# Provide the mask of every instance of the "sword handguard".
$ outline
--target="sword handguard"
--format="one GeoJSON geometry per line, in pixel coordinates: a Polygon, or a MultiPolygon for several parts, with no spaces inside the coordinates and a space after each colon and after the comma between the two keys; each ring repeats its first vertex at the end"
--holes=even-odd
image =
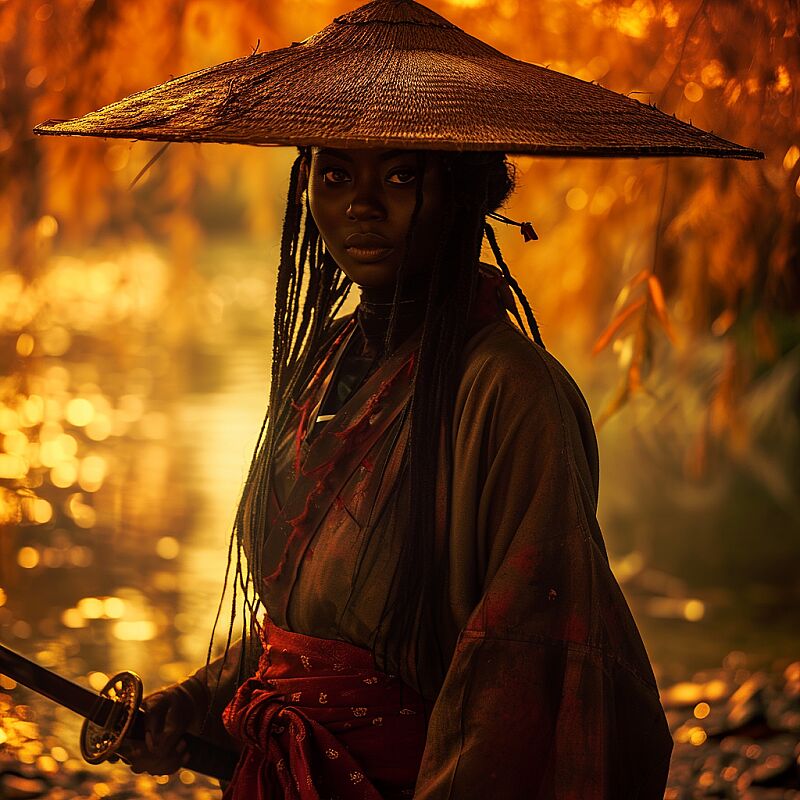
{"type": "Polygon", "coordinates": [[[143,684],[141,679],[135,672],[123,671],[110,678],[99,694],[99,698],[106,698],[115,702],[104,725],[100,725],[85,718],[80,737],[80,747],[82,756],[88,763],[97,764],[108,760],[114,756],[133,726],[141,704],[143,693],[143,684]]]}
{"type": "MultiPolygon", "coordinates": [[[[117,752],[126,738],[144,739],[144,715],[141,711],[143,688],[142,680],[136,673],[125,671],[112,676],[99,694],[99,698],[111,699],[114,703],[104,726],[86,719],[81,730],[80,745],[82,757],[89,763],[95,764],[119,758],[117,752]]],[[[187,733],[183,736],[189,751],[188,769],[222,780],[231,780],[239,758],[238,753],[217,747],[211,743],[187,733]]]]}

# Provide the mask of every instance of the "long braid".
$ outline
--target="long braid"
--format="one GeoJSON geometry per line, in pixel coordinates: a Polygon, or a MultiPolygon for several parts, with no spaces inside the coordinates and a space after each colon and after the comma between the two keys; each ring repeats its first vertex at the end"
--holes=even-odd
{"type": "Polygon", "coordinates": [[[487,222],[484,227],[485,232],[495,257],[496,261],[509,285],[520,301],[525,312],[527,322],[533,339],[540,347],[545,348],[536,320],[528,300],[515,278],[511,274],[502,256],[494,230],[491,225],[487,222]]]}

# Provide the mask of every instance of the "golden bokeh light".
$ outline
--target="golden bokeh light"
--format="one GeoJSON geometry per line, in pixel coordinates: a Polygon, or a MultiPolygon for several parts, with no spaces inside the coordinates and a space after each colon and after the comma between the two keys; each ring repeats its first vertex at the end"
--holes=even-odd
{"type": "Polygon", "coordinates": [[[20,549],[17,555],[17,563],[24,569],[33,569],[39,564],[40,558],[40,554],[37,549],[29,546],[25,546],[20,549]]]}
{"type": "Polygon", "coordinates": [[[28,333],[21,333],[17,339],[16,346],[16,353],[22,357],[27,357],[32,354],[35,346],[35,341],[32,335],[28,333]]]}
{"type": "Polygon", "coordinates": [[[99,442],[103,441],[111,435],[113,426],[111,419],[107,414],[99,413],[87,424],[85,430],[87,437],[94,441],[99,442]]]}
{"type": "MultiPolygon", "coordinates": [[[[18,455],[0,454],[0,478],[13,480],[17,480],[25,477],[28,471],[28,463],[24,457],[18,455]]],[[[6,508],[8,508],[7,502],[4,497],[3,501],[6,508]]]]}
{"type": "Polygon", "coordinates": [[[103,612],[105,617],[109,619],[119,619],[124,615],[126,606],[125,601],[121,598],[113,596],[104,598],[103,603],[103,612]]]}
{"type": "Polygon", "coordinates": [[[50,471],[50,478],[52,485],[61,488],[68,488],[76,483],[78,479],[78,468],[75,460],[63,460],[56,463],[50,471]]]}
{"type": "Polygon", "coordinates": [[[36,761],[36,766],[38,770],[46,774],[52,774],[58,771],[59,765],[53,757],[49,755],[41,755],[36,761]]]}
{"type": "Polygon", "coordinates": [[[692,745],[696,746],[700,746],[704,744],[707,739],[707,735],[705,731],[701,728],[693,728],[689,734],[689,741],[692,745]]]}
{"type": "Polygon", "coordinates": [[[725,81],[725,70],[723,65],[718,59],[712,59],[701,68],[700,75],[701,82],[708,88],[715,89],[723,85],[725,81]]]}
{"type": "Polygon", "coordinates": [[[58,233],[58,221],[51,215],[44,215],[37,221],[37,231],[38,235],[44,238],[52,238],[58,233]]]}
{"type": "Polygon", "coordinates": [[[579,211],[585,208],[589,200],[589,196],[585,190],[579,187],[572,187],[567,193],[565,197],[565,202],[569,208],[575,211],[579,211]]]}
{"type": "Polygon", "coordinates": [[[50,502],[43,498],[38,497],[32,499],[27,503],[23,501],[28,510],[29,518],[33,523],[42,524],[48,523],[52,518],[53,514],[53,508],[50,502]]]}
{"type": "Polygon", "coordinates": [[[86,619],[77,608],[72,607],[64,610],[61,615],[61,622],[66,628],[73,629],[77,629],[86,627],[87,623],[86,619]]]}
{"type": "Polygon", "coordinates": [[[683,611],[684,618],[689,621],[696,622],[701,620],[705,615],[705,605],[702,601],[694,599],[686,601],[683,611]]]}
{"type": "Polygon", "coordinates": [[[67,750],[58,745],[51,748],[50,754],[57,762],[62,763],[66,762],[69,756],[67,750]]]}
{"type": "Polygon", "coordinates": [[[603,185],[596,190],[589,205],[589,214],[596,216],[602,216],[608,213],[617,198],[617,193],[611,186],[603,185]]]}
{"type": "Polygon", "coordinates": [[[0,433],[6,433],[14,430],[19,427],[20,423],[19,416],[16,411],[4,405],[0,405],[0,433]]]}
{"type": "Polygon", "coordinates": [[[92,405],[86,398],[76,397],[69,401],[66,407],[66,411],[65,416],[69,423],[78,427],[83,427],[89,424],[92,420],[94,416],[94,409],[92,405]]]}
{"type": "Polygon", "coordinates": [[[691,103],[697,103],[701,101],[704,95],[704,91],[701,85],[695,82],[691,81],[684,86],[684,97],[691,103]]]}
{"type": "Polygon", "coordinates": [[[120,620],[113,625],[113,635],[121,641],[140,642],[151,641],[157,634],[158,630],[156,624],[151,620],[140,620],[136,621],[128,620],[120,620]]]}
{"type": "Polygon", "coordinates": [[[98,619],[102,617],[104,613],[104,604],[102,600],[96,597],[84,597],[76,605],[77,609],[85,619],[98,619]]]}
{"type": "Polygon", "coordinates": [[[21,456],[25,454],[29,441],[27,436],[21,430],[16,430],[6,433],[3,442],[3,447],[6,453],[12,455],[21,456]]]}
{"type": "Polygon", "coordinates": [[[162,559],[169,560],[176,558],[180,552],[180,545],[177,539],[171,536],[164,536],[159,539],[156,544],[156,552],[162,559]]]}
{"type": "Polygon", "coordinates": [[[45,405],[44,398],[40,395],[34,393],[27,397],[20,407],[19,414],[20,422],[25,427],[32,427],[38,425],[43,421],[45,409],[45,405]]]}
{"type": "Polygon", "coordinates": [[[179,772],[179,780],[185,785],[193,785],[196,781],[196,777],[194,773],[186,769],[181,769],[179,772]]]}
{"type": "Polygon", "coordinates": [[[98,671],[92,671],[87,675],[87,680],[91,688],[98,692],[102,691],[102,690],[108,682],[109,676],[102,672],[98,671]]]}

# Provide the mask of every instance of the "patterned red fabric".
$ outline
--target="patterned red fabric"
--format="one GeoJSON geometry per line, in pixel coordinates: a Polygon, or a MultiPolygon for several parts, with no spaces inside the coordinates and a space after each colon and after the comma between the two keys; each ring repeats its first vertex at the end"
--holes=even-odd
{"type": "Polygon", "coordinates": [[[345,642],[315,638],[282,630],[265,619],[262,634],[264,649],[256,675],[243,683],[222,716],[227,729],[244,747],[234,778],[222,800],[328,800],[374,800],[412,797],[426,738],[426,710],[420,697],[396,677],[376,670],[371,652],[345,642]]]}

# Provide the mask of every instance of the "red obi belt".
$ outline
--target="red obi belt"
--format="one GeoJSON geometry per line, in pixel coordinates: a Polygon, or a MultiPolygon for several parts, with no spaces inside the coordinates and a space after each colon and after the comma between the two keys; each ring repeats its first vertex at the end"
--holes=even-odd
{"type": "Polygon", "coordinates": [[[424,703],[416,692],[396,678],[375,669],[372,653],[345,642],[315,638],[285,631],[266,620],[262,630],[263,652],[256,675],[243,683],[222,715],[227,731],[244,746],[234,777],[222,800],[276,800],[281,799],[314,800],[335,797],[345,800],[376,800],[412,797],[425,743],[427,718],[424,703]]]}

